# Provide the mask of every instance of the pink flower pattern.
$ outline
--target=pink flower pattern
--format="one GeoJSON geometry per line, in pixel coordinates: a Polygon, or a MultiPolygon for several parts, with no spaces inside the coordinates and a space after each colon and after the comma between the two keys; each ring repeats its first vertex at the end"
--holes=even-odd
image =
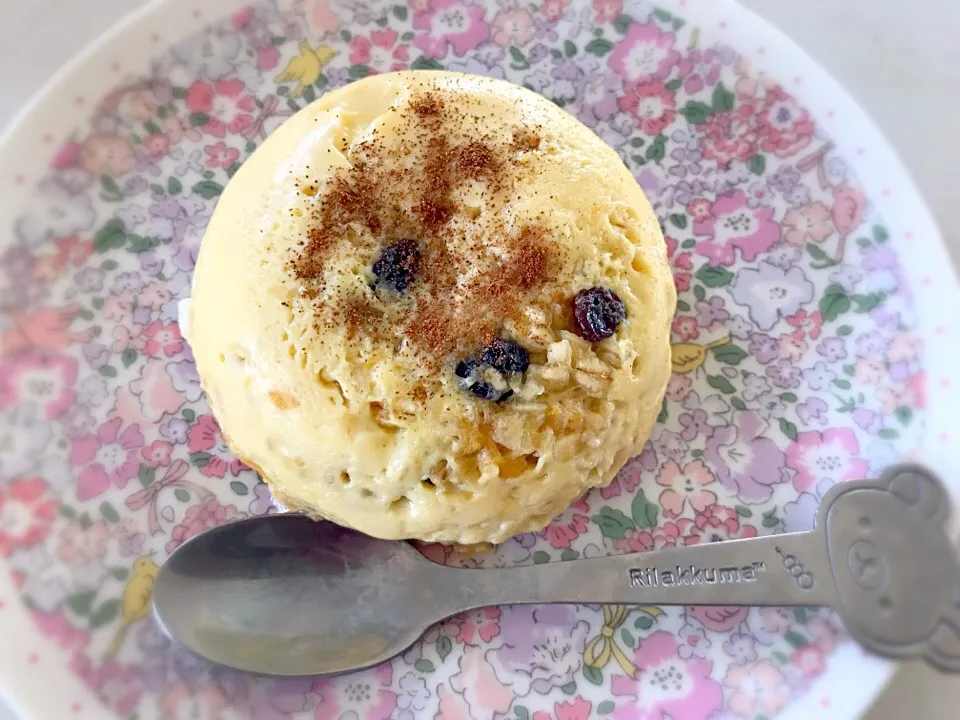
{"type": "Polygon", "coordinates": [[[575,514],[569,522],[562,524],[553,524],[546,528],[542,533],[552,547],[559,549],[569,548],[572,542],[586,531],[589,525],[589,518],[580,514],[575,514]]]}
{"type": "Polygon", "coordinates": [[[705,158],[715,160],[721,167],[727,167],[735,160],[745,162],[755,154],[759,139],[759,130],[751,106],[746,104],[732,110],[710,116],[705,125],[702,151],[705,158]]]}
{"type": "Polygon", "coordinates": [[[162,354],[167,357],[171,357],[181,352],[183,348],[183,340],[178,326],[175,322],[166,324],[156,321],[147,326],[144,332],[146,339],[143,349],[149,355],[156,357],[162,354]]]}
{"type": "Polygon", "coordinates": [[[228,471],[234,476],[238,475],[245,466],[242,462],[234,457],[225,442],[219,427],[212,415],[201,415],[195,425],[190,428],[188,436],[188,446],[191,453],[204,453],[207,457],[201,469],[202,473],[207,476],[223,478],[228,471]]]}
{"type": "Polygon", "coordinates": [[[165,467],[170,464],[173,447],[172,443],[162,440],[156,440],[142,450],[142,457],[150,468],[165,467]]]}
{"type": "Polygon", "coordinates": [[[727,632],[734,629],[746,619],[749,610],[742,606],[691,606],[686,609],[687,616],[696,620],[706,628],[715,632],[727,632]]]}
{"type": "Polygon", "coordinates": [[[631,698],[614,709],[612,716],[615,720],[663,720],[668,717],[689,720],[707,720],[722,707],[723,695],[720,684],[711,678],[711,661],[692,657],[687,660],[680,659],[676,638],[670,633],[659,631],[646,638],[635,652],[635,660],[638,671],[638,682],[622,676],[615,676],[610,689],[615,698],[631,698]]]}
{"type": "Polygon", "coordinates": [[[791,244],[802,246],[808,240],[821,244],[834,230],[830,209],[820,201],[788,210],[784,216],[782,223],[785,229],[784,239],[791,244]]]}
{"type": "Polygon", "coordinates": [[[720,196],[711,206],[709,218],[695,224],[695,235],[710,237],[695,244],[697,253],[708,259],[711,265],[732,265],[736,260],[738,250],[743,262],[753,262],[761,254],[773,247],[780,240],[781,228],[773,219],[773,209],[768,207],[751,208],[743,190],[720,196]]]}
{"type": "Polygon", "coordinates": [[[197,81],[187,90],[186,105],[190,112],[206,118],[203,128],[205,132],[218,138],[224,138],[227,132],[234,134],[240,133],[253,124],[256,105],[252,95],[247,94],[243,82],[237,79],[212,82],[197,81]]]}
{"type": "Polygon", "coordinates": [[[733,691],[729,699],[729,707],[736,716],[743,718],[754,718],[757,714],[772,715],[786,707],[789,692],[784,675],[770,660],[762,660],[750,666],[730,666],[723,681],[724,686],[733,691]]]}
{"type": "Polygon", "coordinates": [[[397,71],[405,68],[409,55],[409,44],[398,42],[398,34],[395,30],[387,28],[381,31],[372,31],[369,37],[362,35],[356,36],[351,44],[350,59],[353,64],[366,66],[377,72],[397,71]]]}
{"type": "Polygon", "coordinates": [[[832,483],[863,479],[867,476],[868,463],[859,457],[860,449],[854,432],[848,428],[832,428],[822,432],[812,431],[799,433],[795,442],[786,449],[787,465],[796,471],[793,482],[798,491],[805,491],[815,487],[816,483],[826,481],[832,483]]]}
{"type": "Polygon", "coordinates": [[[502,10],[494,18],[491,24],[491,36],[493,41],[499,45],[505,46],[526,44],[533,38],[535,31],[534,21],[529,11],[524,9],[516,10],[502,10]]]}
{"type": "Polygon", "coordinates": [[[229,169],[238,159],[240,155],[239,150],[227,146],[222,140],[211,145],[205,146],[204,150],[206,154],[205,166],[208,168],[221,168],[225,170],[229,169]]]}
{"type": "Polygon", "coordinates": [[[463,614],[458,618],[456,638],[458,642],[470,645],[479,645],[481,641],[487,644],[500,634],[499,620],[502,612],[499,608],[493,607],[491,608],[484,608],[463,614]]]}
{"type": "Polygon", "coordinates": [[[0,487],[0,548],[0,556],[9,556],[14,549],[28,548],[37,545],[45,540],[58,513],[57,501],[51,493],[47,482],[39,477],[15,479],[0,487]]]}
{"type": "Polygon", "coordinates": [[[107,544],[110,534],[106,524],[102,519],[87,526],[78,521],[73,521],[66,525],[60,533],[57,554],[61,561],[68,564],[81,563],[97,560],[104,557],[107,552],[107,544]]]}
{"type": "Polygon", "coordinates": [[[101,700],[118,715],[125,716],[132,712],[137,706],[143,689],[143,685],[140,675],[135,667],[125,666],[113,660],[109,660],[94,674],[95,682],[94,689],[101,700]]]}
{"type": "Polygon", "coordinates": [[[810,142],[814,129],[814,124],[807,111],[800,107],[782,88],[775,86],[768,89],[759,116],[760,145],[763,150],[774,153],[777,157],[790,157],[806,147],[810,142]]]}
{"type": "Polygon", "coordinates": [[[741,524],[739,515],[735,509],[727,506],[713,504],[696,513],[694,523],[696,527],[695,534],[699,535],[701,542],[714,542],[754,537],[758,534],[756,527],[748,524],[741,524]]]}
{"type": "Polygon", "coordinates": [[[166,545],[167,552],[171,552],[184,542],[206,530],[240,518],[236,507],[233,505],[223,506],[213,496],[204,500],[199,505],[194,505],[187,509],[183,522],[173,528],[170,539],[166,545]]]}
{"type": "Polygon", "coordinates": [[[105,493],[110,487],[124,488],[129,480],[137,476],[139,468],[139,451],[145,441],[138,425],[134,424],[122,428],[122,419],[114,418],[100,427],[95,435],[89,435],[74,441],[71,450],[70,459],[78,467],[83,467],[77,480],[77,499],[86,500],[105,493]]]}
{"type": "Polygon", "coordinates": [[[388,720],[397,707],[397,694],[388,689],[392,683],[393,674],[392,667],[388,665],[382,665],[373,671],[371,682],[363,684],[355,683],[336,683],[328,678],[321,678],[315,681],[313,688],[319,697],[314,720],[338,720],[346,710],[352,711],[359,720],[388,720]]]}
{"type": "Polygon", "coordinates": [[[665,79],[679,60],[680,54],[674,47],[674,33],[664,32],[653,23],[639,24],[630,25],[623,38],[615,46],[609,57],[609,66],[629,83],[641,83],[665,79]]]}
{"type": "Polygon", "coordinates": [[[424,11],[415,14],[413,25],[419,32],[413,44],[423,52],[426,58],[444,58],[451,48],[456,56],[461,57],[488,39],[490,30],[484,19],[485,13],[482,5],[463,6],[454,0],[426,0],[424,11]]]}
{"type": "Polygon", "coordinates": [[[654,82],[633,84],[627,87],[625,96],[620,99],[620,105],[622,109],[638,117],[641,131],[648,135],[657,135],[673,122],[676,116],[676,104],[675,95],[666,88],[663,82],[654,82]]]}
{"type": "Polygon", "coordinates": [[[187,717],[208,717],[215,718],[221,715],[221,711],[227,707],[229,701],[221,688],[213,682],[203,683],[198,686],[193,687],[183,680],[179,680],[167,688],[160,700],[161,720],[177,720],[187,717]]]}
{"type": "Polygon", "coordinates": [[[675,521],[668,521],[662,525],[644,530],[625,530],[623,539],[614,540],[614,547],[625,552],[642,552],[651,550],[698,544],[699,536],[694,533],[695,524],[689,518],[680,518],[675,521]]]}
{"type": "Polygon", "coordinates": [[[76,381],[78,369],[78,361],[74,357],[33,353],[29,353],[12,360],[0,361],[0,409],[8,408],[20,402],[38,403],[45,417],[52,419],[59,417],[72,405],[76,398],[76,394],[72,386],[76,381]]]}
{"type": "Polygon", "coordinates": [[[75,111],[77,130],[57,151],[20,210],[0,267],[0,551],[38,628],[69,654],[72,669],[117,715],[285,718],[291,716],[464,720],[512,716],[521,705],[534,720],[772,717],[819,676],[844,635],[825,612],[733,607],[664,608],[659,615],[634,614],[611,633],[593,607],[489,608],[455,616],[435,626],[406,655],[354,675],[298,683],[212,672],[164,642],[149,619],[135,623],[116,658],[102,654],[120,627],[124,587],[140,563],[157,562],[196,533],[269,508],[269,491],[229,449],[204,399],[188,344],[179,332],[177,301],[188,296],[197,249],[220,192],[257,145],[304,102],[364,75],[407,68],[441,68],[501,76],[553,98],[610,143],[647,193],[666,232],[667,251],[680,301],[671,341],[695,344],[685,372],[674,373],[649,443],[606,487],[588,494],[542,531],[525,534],[481,556],[437,544],[421,545],[434,562],[476,568],[565,560],[754,537],[796,526],[795,506],[808,506],[832,484],[879,473],[888,459],[910,453],[921,434],[927,390],[927,351],[916,335],[911,283],[897,257],[909,245],[883,223],[884,201],[866,196],[856,175],[860,162],[843,156],[804,106],[702,26],[691,48],[696,10],[655,14],[617,0],[550,0],[537,4],[440,0],[379,4],[357,0],[298,2],[247,6],[158,58],[153,70],[75,111]],[[585,648],[597,636],[625,652],[591,675],[585,648]],[[277,81],[283,67],[306,51],[318,60],[298,84],[277,81]]]}
{"type": "Polygon", "coordinates": [[[717,494],[706,488],[717,480],[714,475],[701,460],[696,460],[681,467],[674,460],[669,460],[662,468],[656,482],[664,488],[658,499],[666,517],[676,518],[681,514],[688,503],[694,511],[702,512],[717,502],[717,494]]]}
{"type": "Polygon", "coordinates": [[[539,711],[533,715],[533,720],[588,720],[594,704],[582,697],[577,697],[571,701],[557,702],[554,705],[554,711],[552,714],[544,711],[539,711]]]}

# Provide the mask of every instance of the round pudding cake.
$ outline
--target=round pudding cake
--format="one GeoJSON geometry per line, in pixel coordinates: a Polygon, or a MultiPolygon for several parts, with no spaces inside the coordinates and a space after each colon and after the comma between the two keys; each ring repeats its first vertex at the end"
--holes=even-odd
{"type": "Polygon", "coordinates": [[[607,484],[626,460],[641,450],[656,419],[670,371],[669,328],[676,300],[661,232],[649,203],[616,153],[572,116],[525,88],[496,80],[452,73],[404,72],[370,77],[327,94],[284,123],[244,164],[224,192],[202,243],[190,307],[190,340],[208,400],[234,453],[261,474],[283,505],[381,537],[465,543],[500,542],[520,532],[539,530],[588,489],[607,484]]]}

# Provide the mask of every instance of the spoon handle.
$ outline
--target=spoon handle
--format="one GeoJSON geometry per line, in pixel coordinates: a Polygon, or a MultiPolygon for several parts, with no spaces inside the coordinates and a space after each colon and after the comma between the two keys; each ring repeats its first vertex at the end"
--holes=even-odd
{"type": "Polygon", "coordinates": [[[595,604],[710,605],[834,605],[836,594],[831,579],[826,545],[818,532],[806,532],[674,548],[632,554],[548,564],[520,569],[468,571],[460,573],[473,589],[470,600],[495,600],[499,604],[554,602],[595,604]]]}
{"type": "Polygon", "coordinates": [[[818,510],[814,531],[658,550],[650,552],[502,570],[454,571],[461,601],[470,608],[496,604],[565,602],[574,603],[676,605],[815,605],[835,607],[851,635],[861,644],[880,655],[898,659],[921,657],[944,671],[960,672],[960,563],[948,530],[950,499],[939,480],[927,470],[910,464],[891,467],[879,480],[844,483],[827,492],[818,510]]]}

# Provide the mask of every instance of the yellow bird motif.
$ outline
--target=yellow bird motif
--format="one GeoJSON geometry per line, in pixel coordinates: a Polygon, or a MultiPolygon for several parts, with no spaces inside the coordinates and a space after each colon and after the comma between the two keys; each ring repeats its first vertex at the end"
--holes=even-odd
{"type": "Polygon", "coordinates": [[[688,373],[702,366],[706,359],[708,350],[730,343],[732,338],[727,336],[719,340],[704,345],[693,343],[678,343],[671,346],[672,373],[688,373]]]}
{"type": "Polygon", "coordinates": [[[111,657],[117,654],[121,648],[131,625],[147,617],[152,611],[154,581],[159,568],[153,559],[149,556],[141,556],[133,563],[132,574],[124,589],[121,606],[123,623],[106,651],[106,657],[111,657]]]}
{"type": "Polygon", "coordinates": [[[288,62],[286,68],[275,77],[275,82],[282,83],[297,81],[297,86],[289,93],[291,97],[300,97],[306,88],[316,82],[324,66],[338,53],[328,46],[322,45],[315,49],[311,47],[308,41],[302,40],[299,44],[299,54],[288,62]]]}

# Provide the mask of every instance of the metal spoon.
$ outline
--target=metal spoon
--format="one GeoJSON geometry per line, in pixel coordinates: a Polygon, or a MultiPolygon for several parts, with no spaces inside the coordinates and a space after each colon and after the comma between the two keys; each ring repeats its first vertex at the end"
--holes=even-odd
{"type": "Polygon", "coordinates": [[[960,565],[946,530],[950,501],[940,482],[930,472],[916,466],[897,466],[877,480],[848,483],[833,488],[821,502],[814,531],[511,569],[459,569],[434,564],[406,543],[377,540],[326,522],[315,522],[297,514],[261,516],[211,530],[178,547],[157,575],[153,601],[159,620],[173,637],[209,661],[248,671],[285,676],[339,673],[374,665],[406,650],[432,624],[460,611],[491,605],[527,603],[605,603],[661,605],[782,605],[835,607],[853,637],[870,651],[892,658],[922,657],[942,671],[960,672],[960,565]]]}

